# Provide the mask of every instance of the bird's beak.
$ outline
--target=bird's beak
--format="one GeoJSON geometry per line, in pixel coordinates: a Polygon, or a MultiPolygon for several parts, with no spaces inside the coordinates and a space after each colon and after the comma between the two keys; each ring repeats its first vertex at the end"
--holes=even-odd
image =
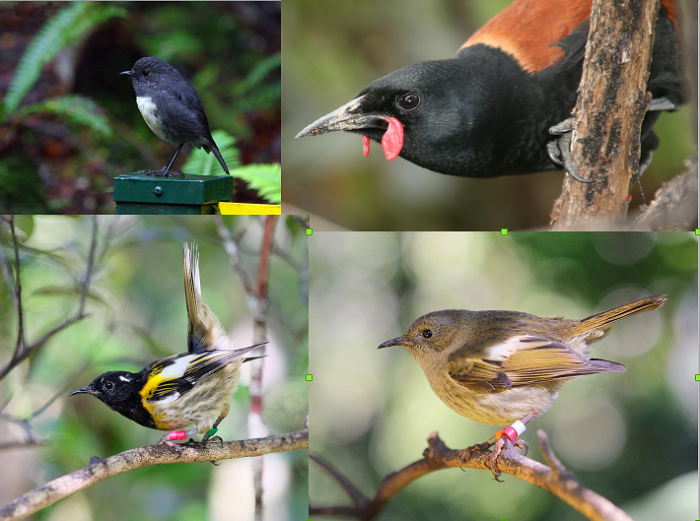
{"type": "Polygon", "coordinates": [[[82,388],[76,390],[72,392],[69,396],[72,396],[76,394],[84,394],[95,395],[97,394],[95,390],[92,386],[93,385],[89,385],[82,388]]]}
{"type": "Polygon", "coordinates": [[[324,116],[308,126],[296,135],[295,138],[310,136],[336,131],[345,131],[360,130],[370,128],[375,128],[383,130],[387,129],[388,124],[381,114],[373,115],[363,114],[361,105],[365,95],[356,98],[332,112],[324,116]]]}
{"type": "Polygon", "coordinates": [[[125,71],[118,74],[121,75],[127,75],[131,77],[134,75],[133,71],[131,70],[127,71],[125,71]]]}
{"type": "Polygon", "coordinates": [[[392,346],[404,346],[405,342],[405,340],[403,336],[402,337],[398,337],[387,341],[378,346],[378,349],[384,348],[392,346]]]}

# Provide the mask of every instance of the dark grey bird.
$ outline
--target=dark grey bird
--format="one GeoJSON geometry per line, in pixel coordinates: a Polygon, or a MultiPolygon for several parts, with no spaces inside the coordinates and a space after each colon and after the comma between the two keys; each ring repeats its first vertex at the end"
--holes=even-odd
{"type": "Polygon", "coordinates": [[[173,66],[158,58],[152,57],[145,57],[138,60],[130,71],[121,72],[120,75],[128,75],[131,79],[136,96],[138,108],[150,129],[160,138],[178,146],[167,165],[159,171],[150,170],[146,172],[155,175],[164,176],[169,175],[171,166],[185,143],[201,148],[207,153],[213,152],[225,172],[230,175],[228,168],[211,134],[208,123],[201,100],[195,91],[173,66]]]}

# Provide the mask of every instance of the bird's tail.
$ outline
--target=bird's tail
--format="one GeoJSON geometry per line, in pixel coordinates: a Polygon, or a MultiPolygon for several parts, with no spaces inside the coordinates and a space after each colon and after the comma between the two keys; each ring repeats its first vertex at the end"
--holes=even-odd
{"type": "Polygon", "coordinates": [[[226,349],[229,344],[228,338],[218,318],[211,310],[201,294],[197,247],[194,242],[191,246],[184,242],[183,247],[184,282],[188,320],[188,353],[200,353],[217,349],[226,349]]]}
{"type": "Polygon", "coordinates": [[[224,160],[218,148],[213,141],[207,146],[203,147],[208,153],[211,150],[227,175],[231,175],[224,160]]]}
{"type": "Polygon", "coordinates": [[[612,322],[643,312],[656,309],[663,305],[667,299],[666,295],[661,295],[650,297],[633,302],[595,314],[580,321],[575,328],[575,336],[598,329],[603,330],[606,334],[612,322]]]}

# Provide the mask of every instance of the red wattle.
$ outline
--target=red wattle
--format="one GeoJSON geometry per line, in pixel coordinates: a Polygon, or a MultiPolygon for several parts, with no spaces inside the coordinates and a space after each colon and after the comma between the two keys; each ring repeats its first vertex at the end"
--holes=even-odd
{"type": "Polygon", "coordinates": [[[368,157],[370,150],[370,138],[366,136],[362,135],[363,143],[363,153],[365,157],[368,157]]]}
{"type": "Polygon", "coordinates": [[[387,116],[381,118],[388,122],[389,125],[387,130],[383,135],[381,143],[387,160],[391,161],[398,157],[403,147],[404,135],[404,130],[402,124],[395,118],[387,116]]]}

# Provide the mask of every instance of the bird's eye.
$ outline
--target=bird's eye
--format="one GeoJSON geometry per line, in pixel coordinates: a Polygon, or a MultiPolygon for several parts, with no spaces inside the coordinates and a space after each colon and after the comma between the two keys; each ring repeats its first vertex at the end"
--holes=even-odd
{"type": "Polygon", "coordinates": [[[109,381],[107,382],[105,382],[104,386],[106,390],[112,390],[114,387],[114,383],[109,381]]]}
{"type": "Polygon", "coordinates": [[[420,103],[420,99],[418,95],[411,93],[409,93],[402,96],[399,100],[399,104],[403,109],[407,110],[411,110],[417,107],[420,103]]]}
{"type": "Polygon", "coordinates": [[[431,329],[427,329],[422,331],[422,336],[427,339],[431,338],[433,336],[433,332],[431,329]]]}
{"type": "Polygon", "coordinates": [[[147,69],[143,71],[143,76],[148,77],[150,73],[147,69]]]}

